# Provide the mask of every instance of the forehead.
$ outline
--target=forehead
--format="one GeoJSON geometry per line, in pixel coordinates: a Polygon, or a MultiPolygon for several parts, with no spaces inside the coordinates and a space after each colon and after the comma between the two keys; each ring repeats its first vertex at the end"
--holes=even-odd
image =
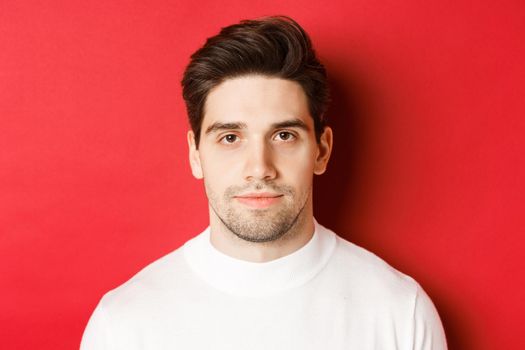
{"type": "Polygon", "coordinates": [[[308,125],[314,124],[308,109],[308,101],[303,89],[299,83],[284,79],[259,75],[250,75],[226,80],[211,90],[206,99],[202,129],[205,129],[207,125],[217,122],[243,122],[255,126],[262,126],[292,118],[301,119],[308,125]]]}

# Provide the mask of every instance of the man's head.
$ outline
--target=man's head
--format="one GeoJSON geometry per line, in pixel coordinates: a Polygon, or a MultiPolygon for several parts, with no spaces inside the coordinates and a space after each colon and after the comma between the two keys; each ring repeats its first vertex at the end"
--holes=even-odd
{"type": "Polygon", "coordinates": [[[202,121],[206,112],[206,103],[209,92],[224,81],[232,78],[255,74],[286,79],[299,83],[307,96],[309,111],[314,123],[317,141],[325,126],[324,115],[329,101],[329,93],[325,68],[316,57],[308,34],[291,18],[284,16],[275,16],[252,20],[244,20],[239,23],[223,28],[218,35],[208,38],[205,44],[191,56],[191,60],[185,71],[182,82],[183,94],[191,127],[195,135],[197,149],[200,143],[202,121]]]}
{"type": "Polygon", "coordinates": [[[314,56],[308,37],[296,23],[286,18],[270,18],[259,21],[244,21],[240,24],[224,28],[218,36],[209,39],[204,47],[195,53],[184,77],[184,93],[192,126],[188,134],[191,167],[194,177],[203,178],[210,208],[210,220],[224,227],[245,241],[256,242],[274,241],[303,224],[312,214],[312,189],[313,175],[325,172],[332,145],[331,129],[323,125],[322,114],[326,108],[327,93],[324,69],[314,56]]]}

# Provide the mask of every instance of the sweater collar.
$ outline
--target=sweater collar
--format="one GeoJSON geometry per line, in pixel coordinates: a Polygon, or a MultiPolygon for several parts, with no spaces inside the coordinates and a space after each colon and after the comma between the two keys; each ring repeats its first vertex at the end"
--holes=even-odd
{"type": "Polygon", "coordinates": [[[314,218],[314,233],[311,239],[302,247],[292,253],[277,259],[262,263],[245,261],[227,255],[218,250],[210,242],[210,226],[201,233],[186,243],[183,248],[186,261],[195,273],[213,287],[222,291],[239,296],[261,297],[299,286],[313,278],[325,265],[332,254],[336,243],[336,238],[334,233],[322,226],[314,218]]]}

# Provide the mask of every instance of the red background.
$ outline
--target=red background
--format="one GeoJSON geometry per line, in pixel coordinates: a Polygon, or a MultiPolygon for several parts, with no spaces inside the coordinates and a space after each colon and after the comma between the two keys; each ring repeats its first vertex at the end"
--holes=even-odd
{"type": "Polygon", "coordinates": [[[148,263],[178,247],[207,226],[207,208],[202,183],[191,178],[185,140],[187,125],[179,81],[190,54],[222,26],[261,15],[289,14],[310,33],[319,55],[329,71],[334,100],[328,116],[335,130],[335,153],[327,173],[316,179],[315,202],[317,220],[349,239],[373,251],[420,282],[434,301],[442,317],[451,350],[523,349],[523,234],[524,184],[524,64],[525,4],[521,1],[405,1],[363,0],[322,2],[304,1],[240,1],[208,3],[193,1],[3,1],[0,5],[0,344],[3,349],[76,349],[87,320],[102,294],[126,280],[148,263]]]}

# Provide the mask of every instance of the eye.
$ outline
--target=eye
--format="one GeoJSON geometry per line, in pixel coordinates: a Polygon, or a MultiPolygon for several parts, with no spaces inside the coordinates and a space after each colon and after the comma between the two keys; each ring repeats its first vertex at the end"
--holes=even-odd
{"type": "Polygon", "coordinates": [[[227,134],[220,139],[220,143],[231,144],[235,143],[238,139],[238,136],[234,134],[227,134]]]}
{"type": "Polygon", "coordinates": [[[285,131],[280,131],[282,132],[278,132],[276,135],[277,138],[282,141],[292,141],[294,138],[295,140],[295,135],[289,132],[285,131]]]}

